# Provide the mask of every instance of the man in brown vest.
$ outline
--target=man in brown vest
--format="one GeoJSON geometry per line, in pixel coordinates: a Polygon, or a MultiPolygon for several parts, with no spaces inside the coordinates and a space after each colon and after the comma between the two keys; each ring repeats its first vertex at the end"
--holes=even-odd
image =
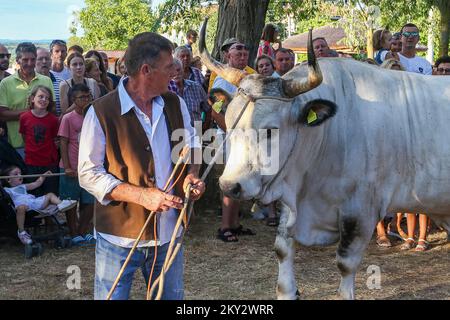
{"type": "MultiPolygon", "coordinates": [[[[199,165],[190,165],[184,179],[180,179],[171,193],[162,192],[178,156],[174,150],[177,143],[171,140],[180,130],[184,130],[184,141],[195,151],[202,147],[190,123],[190,117],[185,102],[174,94],[167,91],[169,80],[175,75],[172,54],[172,43],[158,34],[147,32],[138,35],[130,41],[125,57],[125,62],[129,77],[122,79],[116,90],[95,101],[86,114],[80,138],[78,175],[81,186],[96,197],[95,223],[96,245],[95,299],[105,299],[150,211],[159,212],[150,222],[119,283],[111,299],[128,299],[134,273],[140,267],[147,284],[156,254],[156,261],[151,282],[158,278],[183,200],[183,191],[189,182],[193,186],[191,197],[195,200],[201,197],[205,189],[204,183],[198,178],[199,165]]],[[[183,251],[181,248],[165,278],[162,299],[183,299],[183,251]]]]}

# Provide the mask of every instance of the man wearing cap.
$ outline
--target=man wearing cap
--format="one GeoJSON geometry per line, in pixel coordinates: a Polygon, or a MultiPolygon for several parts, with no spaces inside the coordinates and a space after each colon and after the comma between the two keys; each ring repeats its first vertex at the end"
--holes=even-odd
{"type": "Polygon", "coordinates": [[[16,49],[16,61],[19,66],[19,70],[14,74],[6,78],[0,82],[0,121],[7,121],[8,137],[8,141],[19,153],[24,158],[24,143],[22,137],[19,132],[19,119],[20,115],[28,110],[28,99],[29,95],[35,86],[39,85],[43,85],[51,89],[54,100],[53,86],[51,78],[35,73],[36,58],[37,54],[35,45],[29,42],[21,42],[16,49]]]}
{"type": "Polygon", "coordinates": [[[53,40],[50,45],[50,51],[52,63],[51,68],[51,72],[56,76],[64,80],[68,80],[72,78],[72,75],[69,68],[65,67],[64,62],[67,56],[67,46],[65,41],[61,40],[53,40]]]}
{"type": "MultiPolygon", "coordinates": [[[[224,63],[228,63],[228,52],[231,46],[237,43],[240,43],[238,39],[234,38],[227,38],[223,43],[220,49],[221,50],[222,62],[224,63]]],[[[209,82],[208,91],[213,87],[213,84],[217,76],[216,72],[211,72],[211,74],[209,82]]],[[[256,72],[256,71],[247,65],[246,65],[244,69],[243,70],[249,74],[257,73],[256,72]]]]}
{"type": "MultiPolygon", "coordinates": [[[[239,213],[240,201],[224,196],[223,195],[222,206],[222,217],[221,226],[218,231],[217,237],[225,242],[234,242],[238,241],[237,235],[252,235],[256,234],[252,230],[242,227],[239,222],[239,213]]],[[[232,42],[226,50],[225,58],[226,58],[228,66],[237,69],[246,71],[249,55],[249,51],[246,45],[238,41],[233,41],[236,39],[232,39],[227,43],[232,42]]],[[[237,91],[237,87],[220,76],[216,76],[212,86],[213,89],[221,89],[232,96],[237,91]]],[[[222,131],[217,133],[224,135],[225,128],[221,128],[222,131]]],[[[214,112],[220,113],[219,109],[214,112]]]]}

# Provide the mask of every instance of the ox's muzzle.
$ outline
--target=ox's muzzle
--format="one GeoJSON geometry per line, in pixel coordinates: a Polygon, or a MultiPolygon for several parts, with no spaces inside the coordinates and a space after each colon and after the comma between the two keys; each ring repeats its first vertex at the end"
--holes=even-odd
{"type": "Polygon", "coordinates": [[[238,199],[242,196],[241,195],[242,187],[240,183],[234,182],[228,182],[220,180],[219,181],[219,185],[224,194],[225,195],[231,198],[238,199]]]}

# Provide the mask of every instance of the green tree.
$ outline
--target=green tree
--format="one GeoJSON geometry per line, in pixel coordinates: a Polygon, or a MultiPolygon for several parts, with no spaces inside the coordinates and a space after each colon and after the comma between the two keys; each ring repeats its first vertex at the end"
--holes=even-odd
{"type": "Polygon", "coordinates": [[[439,10],[440,14],[440,37],[439,56],[448,55],[449,46],[450,26],[450,1],[446,0],[430,0],[431,5],[435,7],[439,10]]]}
{"type": "Polygon", "coordinates": [[[111,50],[122,50],[126,48],[128,44],[128,40],[132,38],[138,33],[146,31],[150,31],[154,23],[154,18],[151,11],[151,1],[147,0],[85,0],[86,7],[82,9],[79,15],[79,21],[84,31],[83,41],[90,47],[111,50]]]}

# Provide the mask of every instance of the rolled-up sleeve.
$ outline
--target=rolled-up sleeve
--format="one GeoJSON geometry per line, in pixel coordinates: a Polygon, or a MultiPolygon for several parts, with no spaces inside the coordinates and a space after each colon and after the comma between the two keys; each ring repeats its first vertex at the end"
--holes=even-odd
{"type": "Polygon", "coordinates": [[[115,187],[123,182],[107,172],[104,167],[105,151],[106,142],[105,141],[105,135],[92,106],[86,114],[81,131],[79,145],[79,158],[78,165],[79,185],[91,194],[103,205],[106,205],[112,201],[104,198],[110,193],[115,187]]]}

